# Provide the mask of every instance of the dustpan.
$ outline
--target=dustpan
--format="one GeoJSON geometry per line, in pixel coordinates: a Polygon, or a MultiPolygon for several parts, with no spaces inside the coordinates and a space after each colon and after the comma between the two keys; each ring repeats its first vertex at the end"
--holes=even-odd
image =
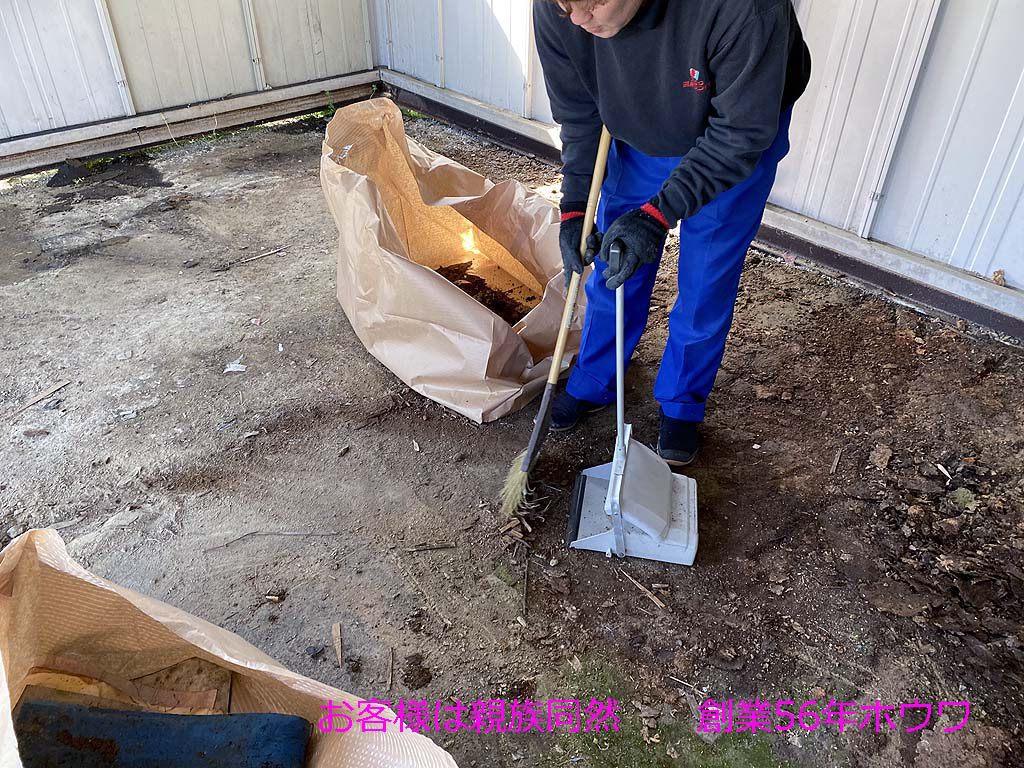
{"type": "Polygon", "coordinates": [[[577,477],[570,509],[568,540],[570,548],[603,552],[606,556],[633,557],[692,566],[698,545],[696,481],[686,476],[673,473],[668,464],[653,450],[631,438],[632,426],[624,423],[624,294],[621,285],[616,291],[616,363],[617,427],[615,451],[612,462],[585,470],[577,477]]]}

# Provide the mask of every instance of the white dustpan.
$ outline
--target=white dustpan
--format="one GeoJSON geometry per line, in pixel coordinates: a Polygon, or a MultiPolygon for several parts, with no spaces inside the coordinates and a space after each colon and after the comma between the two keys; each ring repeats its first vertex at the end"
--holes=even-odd
{"type": "Polygon", "coordinates": [[[617,417],[617,437],[613,462],[585,470],[577,479],[570,510],[568,542],[571,548],[603,552],[608,556],[635,557],[692,566],[698,543],[696,482],[691,478],[673,473],[668,464],[654,451],[631,438],[631,425],[624,423],[623,287],[616,289],[617,417]]]}

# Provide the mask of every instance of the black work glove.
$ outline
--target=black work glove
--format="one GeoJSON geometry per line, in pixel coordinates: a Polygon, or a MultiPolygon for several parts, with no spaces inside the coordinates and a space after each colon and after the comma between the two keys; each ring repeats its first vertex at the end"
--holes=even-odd
{"type": "Polygon", "coordinates": [[[625,283],[642,264],[657,263],[663,250],[669,229],[667,219],[651,201],[643,206],[628,212],[616,219],[600,239],[601,260],[609,265],[603,274],[608,289],[613,290],[625,283]],[[614,241],[620,244],[617,255],[609,248],[614,241]]]}
{"type": "Polygon", "coordinates": [[[564,202],[560,205],[561,217],[559,233],[559,242],[566,283],[568,287],[572,271],[581,274],[584,268],[592,262],[600,247],[600,236],[596,233],[592,233],[588,240],[586,253],[581,256],[580,251],[580,244],[585,216],[586,202],[564,202]]]}

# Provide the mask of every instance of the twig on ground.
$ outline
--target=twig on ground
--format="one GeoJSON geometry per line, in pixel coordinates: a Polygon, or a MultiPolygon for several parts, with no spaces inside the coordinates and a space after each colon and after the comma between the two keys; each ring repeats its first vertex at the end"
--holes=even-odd
{"type": "Polygon", "coordinates": [[[392,689],[393,683],[394,654],[394,648],[389,646],[389,663],[387,683],[387,692],[390,693],[392,689]]]}
{"type": "Polygon", "coordinates": [[[318,537],[339,536],[346,535],[341,532],[324,532],[292,531],[250,531],[226,542],[204,549],[205,553],[221,548],[225,548],[246,538],[252,536],[311,536],[318,537]]]}
{"type": "Polygon", "coordinates": [[[286,250],[287,246],[283,246],[276,249],[251,257],[238,261],[237,264],[240,265],[280,253],[286,250]]]}
{"type": "Polygon", "coordinates": [[[687,682],[673,676],[669,675],[667,677],[671,680],[684,686],[688,688],[702,696],[706,696],[706,693],[690,683],[687,682]]]}
{"type": "Polygon", "coordinates": [[[335,622],[332,626],[332,640],[339,669],[343,667],[343,648],[340,622],[335,622]]]}
{"type": "Polygon", "coordinates": [[[225,264],[211,268],[211,272],[219,272],[226,271],[233,267],[245,264],[270,256],[280,253],[287,249],[287,245],[266,252],[255,256],[228,262],[225,264]]]}
{"type": "Polygon", "coordinates": [[[668,610],[667,605],[650,590],[632,577],[621,568],[618,570],[644,594],[662,610],[668,610]]]}
{"type": "Polygon", "coordinates": [[[841,446],[836,453],[829,472],[830,475],[834,475],[836,471],[841,458],[843,452],[843,448],[841,446]]]}
{"type": "Polygon", "coordinates": [[[443,543],[431,544],[425,544],[419,545],[408,550],[410,553],[414,553],[439,550],[455,548],[457,544],[450,542],[441,542],[443,543]]]}
{"type": "Polygon", "coordinates": [[[525,618],[527,614],[528,600],[528,591],[529,571],[530,561],[529,557],[526,557],[524,567],[523,593],[522,612],[523,617],[525,618]]]}
{"type": "Polygon", "coordinates": [[[48,397],[71,383],[71,380],[65,380],[50,387],[33,397],[9,414],[8,418],[12,419],[35,404],[48,397]]]}

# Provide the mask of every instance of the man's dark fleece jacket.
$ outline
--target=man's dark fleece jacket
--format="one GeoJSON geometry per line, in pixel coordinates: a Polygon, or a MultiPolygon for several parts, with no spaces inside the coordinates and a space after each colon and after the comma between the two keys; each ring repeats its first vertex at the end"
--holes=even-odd
{"type": "Polygon", "coordinates": [[[746,180],[776,136],[781,112],[794,103],[807,86],[811,59],[789,0],[646,0],[630,23],[611,39],[596,38],[570,21],[555,1],[539,0],[534,5],[535,35],[555,121],[561,125],[563,169],[563,210],[577,210],[587,198],[602,122],[615,138],[650,156],[684,158],[652,201],[670,225],[692,216],[720,193],[746,180]]]}

